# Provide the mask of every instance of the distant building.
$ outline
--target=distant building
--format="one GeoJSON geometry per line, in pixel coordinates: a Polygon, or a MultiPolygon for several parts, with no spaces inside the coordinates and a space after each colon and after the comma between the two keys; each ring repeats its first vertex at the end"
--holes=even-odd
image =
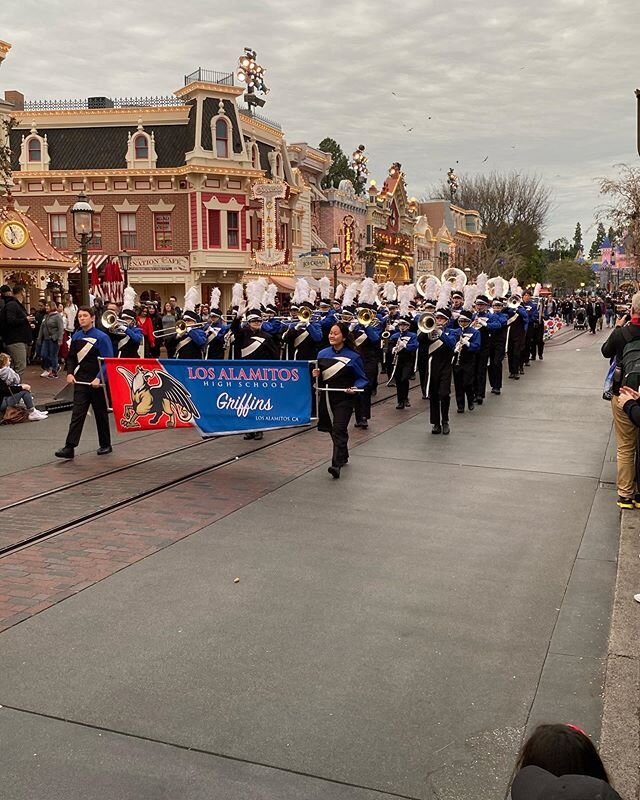
{"type": "MultiPolygon", "coordinates": [[[[437,276],[448,267],[455,267],[463,270],[468,270],[473,278],[482,268],[480,259],[481,249],[486,241],[486,234],[482,233],[479,211],[464,209],[447,200],[436,199],[420,202],[417,211],[426,222],[427,237],[424,244],[427,253],[431,252],[432,269],[437,276]]],[[[423,221],[419,228],[425,227],[423,221]]]]}

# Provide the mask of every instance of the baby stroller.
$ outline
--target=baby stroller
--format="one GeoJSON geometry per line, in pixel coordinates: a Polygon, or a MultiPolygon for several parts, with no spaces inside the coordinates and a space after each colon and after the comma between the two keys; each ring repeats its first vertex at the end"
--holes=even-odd
{"type": "Polygon", "coordinates": [[[587,330],[587,323],[586,310],[583,308],[577,308],[575,312],[574,323],[574,329],[579,330],[587,330]]]}

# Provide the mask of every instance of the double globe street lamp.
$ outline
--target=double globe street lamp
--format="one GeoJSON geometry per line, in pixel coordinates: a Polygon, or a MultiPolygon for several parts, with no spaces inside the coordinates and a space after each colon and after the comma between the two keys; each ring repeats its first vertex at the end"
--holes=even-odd
{"type": "Polygon", "coordinates": [[[88,200],[83,190],[78,196],[77,200],[71,209],[73,218],[74,232],[75,239],[80,243],[81,300],[80,306],[88,306],[90,302],[89,293],[88,260],[88,245],[93,237],[93,217],[94,211],[88,200]]]}

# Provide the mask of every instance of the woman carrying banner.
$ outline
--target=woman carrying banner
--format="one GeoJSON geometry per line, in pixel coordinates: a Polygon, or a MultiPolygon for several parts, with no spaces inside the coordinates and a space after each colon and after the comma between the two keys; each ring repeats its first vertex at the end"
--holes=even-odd
{"type": "Polygon", "coordinates": [[[348,326],[344,323],[334,323],[329,330],[329,347],[322,349],[318,355],[318,368],[313,371],[313,376],[320,379],[320,394],[318,431],[330,432],[333,444],[332,464],[327,470],[335,479],[339,478],[341,469],[348,461],[348,425],[354,409],[354,395],[356,391],[365,389],[369,384],[360,355],[356,352],[356,348],[348,326]]]}

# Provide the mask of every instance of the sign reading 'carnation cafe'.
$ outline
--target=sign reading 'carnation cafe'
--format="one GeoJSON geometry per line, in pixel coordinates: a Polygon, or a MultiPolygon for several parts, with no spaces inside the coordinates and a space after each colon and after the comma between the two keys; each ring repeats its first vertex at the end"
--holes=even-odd
{"type": "Polygon", "coordinates": [[[179,427],[196,427],[203,437],[226,435],[309,425],[311,416],[311,385],[307,362],[293,361],[226,361],[135,359],[105,359],[115,422],[118,431],[151,430],[179,427]]]}

